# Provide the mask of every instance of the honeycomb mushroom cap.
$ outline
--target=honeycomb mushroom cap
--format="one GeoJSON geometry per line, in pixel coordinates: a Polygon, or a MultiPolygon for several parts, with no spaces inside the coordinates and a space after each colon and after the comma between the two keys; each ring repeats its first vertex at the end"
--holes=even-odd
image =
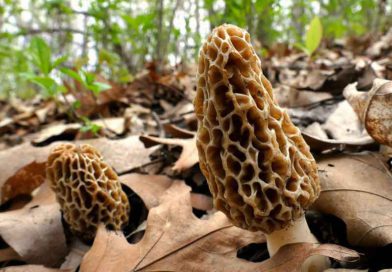
{"type": "Polygon", "coordinates": [[[245,31],[233,25],[223,25],[214,29],[207,39],[200,51],[198,68],[197,91],[194,104],[199,126],[198,127],[197,146],[200,159],[200,167],[207,180],[214,199],[214,206],[225,213],[236,226],[251,230],[262,230],[267,234],[290,225],[294,220],[302,216],[304,212],[318,197],[320,190],[316,163],[298,128],[294,126],[286,112],[278,106],[274,99],[271,84],[262,73],[260,61],[250,42],[250,35],[245,31]]]}
{"type": "Polygon", "coordinates": [[[104,223],[108,228],[112,229],[119,230],[127,224],[130,207],[126,194],[122,190],[117,174],[113,170],[103,159],[100,153],[93,147],[89,145],[82,145],[78,147],[72,144],[62,144],[53,149],[48,157],[46,171],[48,180],[56,195],[57,200],[61,207],[65,221],[69,224],[71,231],[77,235],[87,240],[93,239],[99,224],[104,223]]]}

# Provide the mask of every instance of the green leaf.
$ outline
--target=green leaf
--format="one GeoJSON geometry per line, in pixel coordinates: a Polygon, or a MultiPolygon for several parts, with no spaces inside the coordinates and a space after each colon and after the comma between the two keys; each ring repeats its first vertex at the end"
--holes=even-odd
{"type": "Polygon", "coordinates": [[[295,47],[306,53],[308,55],[310,55],[308,49],[303,45],[299,43],[295,43],[294,46],[295,47]]]}
{"type": "Polygon", "coordinates": [[[82,116],[81,118],[84,123],[82,127],[80,129],[81,132],[92,132],[95,136],[99,132],[102,127],[101,126],[97,124],[92,122],[89,118],[82,116]]]}
{"type": "Polygon", "coordinates": [[[75,110],[80,108],[81,106],[81,101],[79,100],[77,100],[72,103],[72,108],[75,109],[75,110]]]}
{"type": "Polygon", "coordinates": [[[54,61],[52,65],[52,69],[56,68],[63,63],[69,58],[67,57],[69,56],[65,55],[63,56],[62,56],[58,58],[54,61]]]}
{"type": "Polygon", "coordinates": [[[86,86],[87,86],[94,83],[95,79],[95,75],[93,73],[85,72],[87,71],[82,71],[82,73],[84,77],[84,82],[86,86]]]}
{"type": "Polygon", "coordinates": [[[41,38],[39,37],[33,37],[31,41],[30,42],[30,48],[33,62],[37,67],[40,71],[42,73],[46,75],[48,75],[52,69],[51,64],[51,50],[47,43],[41,38]]]}
{"type": "Polygon", "coordinates": [[[322,25],[320,20],[317,16],[312,19],[312,20],[309,25],[309,27],[306,33],[305,42],[305,46],[307,50],[308,55],[312,55],[316,49],[317,49],[320,44],[322,37],[323,33],[322,25]]]}
{"type": "Polygon", "coordinates": [[[58,85],[52,78],[48,77],[33,76],[28,78],[30,81],[40,86],[44,91],[44,96],[48,97],[52,97],[56,95],[57,95],[58,85]]]}
{"type": "Polygon", "coordinates": [[[76,80],[81,83],[84,83],[84,81],[80,75],[75,71],[71,69],[67,68],[60,68],[60,71],[64,74],[76,80]]]}
{"type": "Polygon", "coordinates": [[[91,91],[93,91],[94,94],[97,95],[101,92],[103,91],[111,88],[111,85],[105,84],[107,83],[98,82],[94,82],[94,83],[87,86],[91,91]]]}

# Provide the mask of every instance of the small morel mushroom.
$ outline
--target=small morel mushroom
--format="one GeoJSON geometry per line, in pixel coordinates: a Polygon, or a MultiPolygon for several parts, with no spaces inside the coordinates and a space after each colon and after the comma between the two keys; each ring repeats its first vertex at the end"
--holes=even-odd
{"type": "Polygon", "coordinates": [[[130,207],[126,194],[123,192],[117,175],[111,167],[103,161],[101,154],[93,147],[89,145],[82,145],[78,147],[72,144],[62,144],[53,149],[47,160],[46,175],[51,187],[55,192],[57,200],[61,207],[65,221],[69,224],[71,231],[78,236],[85,240],[92,240],[95,236],[97,228],[100,223],[104,223],[109,229],[119,230],[127,224],[130,207]]]}
{"type": "MultiPolygon", "coordinates": [[[[194,105],[198,121],[197,145],[200,161],[200,167],[207,180],[214,199],[214,206],[227,215],[236,226],[253,231],[260,230],[266,233],[268,249],[271,256],[275,254],[279,248],[286,244],[300,242],[318,243],[311,233],[304,217],[304,211],[319,197],[320,189],[316,163],[298,128],[294,126],[286,112],[279,107],[275,101],[271,84],[262,73],[261,64],[250,42],[250,37],[247,32],[233,25],[223,25],[214,29],[205,42],[200,52],[198,68],[197,89],[194,105]]],[[[317,256],[303,265],[307,271],[318,271],[328,266],[328,258],[317,256]]]]}

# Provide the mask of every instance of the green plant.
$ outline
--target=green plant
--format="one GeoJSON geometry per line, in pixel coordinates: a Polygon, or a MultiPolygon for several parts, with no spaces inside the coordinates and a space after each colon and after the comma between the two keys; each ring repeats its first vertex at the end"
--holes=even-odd
{"type": "Polygon", "coordinates": [[[30,42],[28,52],[28,56],[36,71],[37,72],[24,73],[23,75],[30,81],[40,86],[44,97],[55,97],[65,90],[64,86],[58,83],[57,82],[54,75],[55,69],[67,60],[68,56],[63,56],[53,59],[51,52],[51,49],[48,45],[42,38],[38,37],[33,37],[30,42]]]}
{"type": "MultiPolygon", "coordinates": [[[[112,87],[105,83],[100,82],[96,80],[96,75],[84,70],[80,67],[74,70],[60,66],[69,58],[66,56],[61,56],[57,58],[53,58],[49,45],[41,37],[33,37],[29,46],[28,55],[27,55],[34,68],[34,72],[23,73],[24,77],[31,82],[39,86],[44,98],[52,98],[59,104],[58,96],[63,95],[66,91],[63,81],[65,76],[69,77],[80,83],[96,97],[101,92],[112,87]]],[[[77,100],[72,105],[68,105],[72,115],[82,124],[81,131],[84,132],[90,131],[95,134],[97,134],[101,127],[99,125],[92,123],[88,117],[79,115],[76,111],[79,106],[80,108],[81,101],[77,100]]]]}
{"type": "Polygon", "coordinates": [[[311,57],[319,46],[322,39],[323,34],[323,30],[321,22],[319,17],[315,16],[311,21],[308,27],[307,31],[305,35],[305,40],[304,44],[295,44],[295,47],[296,46],[304,52],[310,57],[311,57]]]}
{"type": "Polygon", "coordinates": [[[103,127],[97,124],[92,122],[89,118],[85,117],[81,117],[83,124],[81,128],[80,127],[80,131],[85,133],[86,132],[90,132],[94,134],[96,136],[101,129],[103,127]]]}
{"type": "Polygon", "coordinates": [[[108,89],[112,87],[111,86],[107,84],[100,82],[96,81],[96,77],[95,74],[87,72],[81,69],[79,71],[75,71],[71,69],[67,68],[60,68],[60,71],[64,74],[72,78],[80,83],[87,89],[91,91],[95,96],[99,94],[100,92],[108,89]]]}

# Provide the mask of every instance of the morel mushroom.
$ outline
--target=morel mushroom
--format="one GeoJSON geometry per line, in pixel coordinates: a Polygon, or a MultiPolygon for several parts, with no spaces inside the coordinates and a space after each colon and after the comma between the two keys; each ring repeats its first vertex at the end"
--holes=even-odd
{"type": "MultiPolygon", "coordinates": [[[[279,107],[275,101],[271,84],[262,73],[261,64],[250,42],[250,37],[247,32],[233,25],[223,25],[214,29],[200,51],[198,69],[197,90],[194,105],[198,121],[197,146],[200,159],[200,167],[207,180],[214,199],[214,206],[227,215],[234,225],[253,231],[260,230],[266,233],[269,253],[272,257],[281,246],[289,243],[302,242],[318,243],[315,237],[311,234],[304,217],[304,211],[319,197],[320,189],[316,163],[298,128],[294,126],[286,112],[279,107]]],[[[325,268],[326,258],[317,256],[319,260],[310,262],[312,267],[325,268]]]]}
{"type": "Polygon", "coordinates": [[[79,148],[72,144],[62,144],[53,149],[48,159],[46,170],[47,178],[56,195],[57,201],[59,202],[65,220],[73,233],[85,240],[90,240],[94,238],[99,224],[104,223],[109,229],[119,230],[127,224],[130,207],[126,194],[123,192],[117,175],[111,167],[103,161],[101,154],[93,147],[89,145],[81,145],[79,148]]]}

